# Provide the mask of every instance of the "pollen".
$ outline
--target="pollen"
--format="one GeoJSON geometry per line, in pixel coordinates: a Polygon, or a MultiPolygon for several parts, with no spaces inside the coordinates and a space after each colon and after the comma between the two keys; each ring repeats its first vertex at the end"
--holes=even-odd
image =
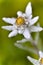
{"type": "Polygon", "coordinates": [[[25,21],[23,17],[19,17],[18,19],[17,17],[16,23],[17,25],[21,25],[25,23],[25,21]]]}
{"type": "Polygon", "coordinates": [[[43,58],[41,58],[40,63],[43,64],[43,58]]]}

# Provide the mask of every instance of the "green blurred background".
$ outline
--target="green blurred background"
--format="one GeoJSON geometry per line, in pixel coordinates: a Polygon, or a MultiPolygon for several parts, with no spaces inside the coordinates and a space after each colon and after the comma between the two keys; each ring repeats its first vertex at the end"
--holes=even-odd
{"type": "MultiPolygon", "coordinates": [[[[0,65],[31,65],[33,64],[29,62],[26,57],[28,56],[28,55],[37,59],[38,59],[37,55],[34,54],[28,51],[21,49],[18,48],[14,46],[14,42],[18,41],[16,40],[20,40],[24,37],[21,35],[17,35],[17,36],[12,38],[8,38],[9,31],[8,31],[1,29],[1,26],[5,25],[9,25],[1,20],[3,19],[1,18],[6,17],[16,17],[17,16],[16,13],[19,9],[20,10],[24,12],[25,10],[25,8],[28,2],[31,2],[32,4],[33,12],[33,16],[37,16],[38,15],[40,17],[38,22],[41,24],[39,25],[43,27],[43,0],[0,0],[0,65]]],[[[38,41],[37,48],[38,46],[39,50],[43,50],[43,32],[40,32],[40,37],[38,41]]],[[[28,42],[24,43],[26,44],[30,47],[32,47],[32,45],[28,42]]],[[[34,39],[34,33],[32,34],[33,36],[34,39]]]]}

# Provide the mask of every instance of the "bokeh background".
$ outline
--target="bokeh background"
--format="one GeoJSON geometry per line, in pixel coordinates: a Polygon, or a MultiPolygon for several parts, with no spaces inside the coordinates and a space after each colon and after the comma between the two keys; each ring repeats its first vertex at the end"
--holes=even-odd
{"type": "MultiPolygon", "coordinates": [[[[16,12],[19,10],[23,11],[24,13],[25,9],[25,8],[28,2],[31,2],[32,4],[32,6],[33,10],[32,8],[33,12],[33,16],[37,16],[38,15],[40,17],[38,21],[40,23],[40,27],[41,25],[43,28],[43,0],[0,0],[0,65],[32,65],[32,63],[28,61],[26,57],[29,55],[30,56],[34,58],[38,59],[38,56],[33,53],[29,52],[31,51],[25,51],[27,50],[20,49],[15,46],[14,47],[14,43],[18,40],[21,40],[23,37],[23,35],[18,35],[14,37],[10,38],[8,38],[9,31],[8,31],[1,29],[1,26],[6,25],[10,25],[2,21],[2,18],[5,17],[17,17],[16,12]]],[[[40,32],[40,34],[37,46],[39,49],[39,50],[43,50],[43,32],[40,32]]],[[[27,42],[26,41],[25,46],[27,45],[29,47],[34,47],[30,44],[32,43],[27,42]]],[[[33,39],[35,34],[36,33],[32,33],[33,39]]]]}

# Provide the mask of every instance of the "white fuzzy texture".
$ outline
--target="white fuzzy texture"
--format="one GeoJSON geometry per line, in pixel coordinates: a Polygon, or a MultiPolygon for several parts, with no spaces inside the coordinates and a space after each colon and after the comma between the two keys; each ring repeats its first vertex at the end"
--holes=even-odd
{"type": "Polygon", "coordinates": [[[8,37],[12,37],[17,35],[17,30],[15,30],[11,32],[8,36],[8,37]]]}
{"type": "Polygon", "coordinates": [[[27,56],[27,59],[32,63],[34,64],[32,65],[43,65],[43,64],[40,64],[41,57],[42,59],[43,57],[43,52],[41,51],[39,51],[39,56],[40,56],[38,60],[35,59],[30,57],[31,56],[27,56]]]}
{"type": "Polygon", "coordinates": [[[32,63],[34,64],[32,65],[40,65],[39,60],[34,59],[29,56],[27,56],[27,59],[32,63]]]}
{"type": "Polygon", "coordinates": [[[20,11],[17,12],[18,17],[16,18],[8,18],[4,17],[2,18],[4,22],[5,21],[7,23],[12,24],[8,26],[2,26],[2,28],[8,30],[12,32],[8,35],[8,37],[12,37],[17,35],[19,32],[19,34],[23,34],[24,38],[26,39],[30,39],[31,37],[31,32],[39,32],[43,30],[43,28],[39,26],[34,26],[34,24],[38,21],[39,17],[40,16],[37,16],[33,18],[32,17],[32,9],[31,2],[29,2],[25,10],[25,13],[23,13],[20,11]],[[16,19],[19,18],[20,17],[24,18],[25,22],[26,23],[18,27],[19,26],[14,23],[16,23],[16,19]]]}
{"type": "Polygon", "coordinates": [[[43,52],[39,51],[40,58],[43,58],[43,52]]]}
{"type": "Polygon", "coordinates": [[[29,2],[26,8],[25,12],[27,16],[30,16],[32,13],[32,9],[31,2],[29,2]]]}

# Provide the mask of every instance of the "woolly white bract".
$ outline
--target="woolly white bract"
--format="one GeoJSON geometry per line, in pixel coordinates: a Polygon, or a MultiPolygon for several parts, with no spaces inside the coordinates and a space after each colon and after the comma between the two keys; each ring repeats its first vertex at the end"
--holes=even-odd
{"type": "Polygon", "coordinates": [[[19,17],[15,18],[8,18],[4,17],[3,20],[4,21],[7,23],[12,24],[8,26],[2,26],[2,28],[7,30],[12,31],[8,36],[8,37],[12,37],[17,35],[19,32],[19,34],[23,34],[23,36],[27,39],[29,39],[31,36],[31,32],[37,32],[42,31],[42,27],[38,26],[34,26],[34,25],[37,21],[39,18],[39,16],[37,16],[33,18],[32,17],[32,9],[31,2],[29,2],[25,10],[25,13],[23,13],[20,11],[17,12],[17,16],[19,17]]]}
{"type": "Polygon", "coordinates": [[[43,65],[43,52],[39,51],[39,57],[40,55],[39,60],[34,59],[29,56],[27,56],[28,60],[30,60],[30,62],[31,62],[35,65],[43,65]]]}

